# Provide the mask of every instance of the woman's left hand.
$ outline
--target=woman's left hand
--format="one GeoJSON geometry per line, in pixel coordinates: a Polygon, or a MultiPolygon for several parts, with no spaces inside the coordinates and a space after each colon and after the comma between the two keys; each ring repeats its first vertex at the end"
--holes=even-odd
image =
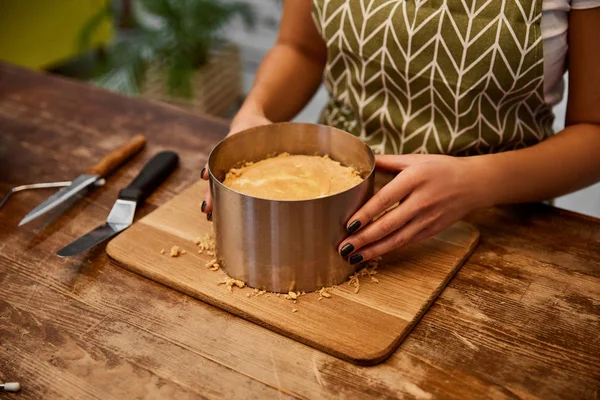
{"type": "Polygon", "coordinates": [[[349,221],[347,228],[351,235],[339,245],[339,253],[352,264],[371,259],[393,250],[421,240],[436,234],[460,219],[473,209],[487,205],[485,201],[485,169],[482,163],[486,156],[467,157],[463,158],[441,155],[383,155],[376,158],[377,168],[398,173],[396,177],[369,200],[349,221]],[[398,203],[398,205],[373,221],[376,217],[398,203]]]}

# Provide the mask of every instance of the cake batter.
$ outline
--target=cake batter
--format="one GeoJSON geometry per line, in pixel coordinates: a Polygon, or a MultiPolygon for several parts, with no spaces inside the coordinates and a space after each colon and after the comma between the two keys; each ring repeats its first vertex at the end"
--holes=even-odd
{"type": "Polygon", "coordinates": [[[280,155],[253,163],[249,163],[238,169],[233,168],[227,174],[223,184],[239,192],[255,197],[274,200],[304,200],[327,196],[342,192],[358,184],[363,181],[358,171],[350,167],[346,167],[326,156],[291,155],[286,152],[280,155]]]}

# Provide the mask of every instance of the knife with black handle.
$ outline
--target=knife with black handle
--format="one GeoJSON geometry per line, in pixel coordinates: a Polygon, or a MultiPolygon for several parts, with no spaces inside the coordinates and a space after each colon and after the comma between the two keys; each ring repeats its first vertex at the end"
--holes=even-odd
{"type": "Polygon", "coordinates": [[[178,166],[178,157],[176,153],[169,151],[163,151],[154,156],[128,186],[120,191],[117,199],[107,219],[106,223],[96,228],[60,250],[57,254],[62,257],[74,256],[83,252],[98,244],[103,242],[116,235],[130,226],[133,222],[136,206],[142,203],[170,174],[178,166]]]}

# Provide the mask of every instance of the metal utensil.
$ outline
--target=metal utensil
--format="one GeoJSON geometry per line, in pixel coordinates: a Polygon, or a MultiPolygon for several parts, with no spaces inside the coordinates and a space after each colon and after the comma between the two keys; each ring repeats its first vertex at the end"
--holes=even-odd
{"type": "Polygon", "coordinates": [[[96,164],[88,169],[85,173],[73,180],[69,186],[63,188],[43,202],[26,215],[19,224],[20,226],[40,216],[45,213],[96,183],[100,179],[105,178],[113,172],[128,159],[140,151],[145,146],[146,140],[143,135],[137,135],[122,146],[106,156],[96,164]]]}
{"type": "Polygon", "coordinates": [[[17,382],[8,382],[6,383],[0,383],[0,391],[9,392],[16,392],[20,391],[21,388],[19,383],[17,382]]]}
{"type": "Polygon", "coordinates": [[[217,246],[217,257],[222,268],[232,277],[244,281],[250,286],[275,292],[310,291],[341,283],[355,271],[355,267],[344,261],[337,251],[337,246],[347,235],[345,227],[346,222],[373,193],[375,158],[369,147],[355,136],[334,128],[312,124],[290,123],[280,123],[250,129],[229,137],[216,146],[210,155],[208,162],[213,202],[213,220],[217,246]],[[295,201],[279,201],[256,198],[235,191],[221,184],[227,172],[242,161],[258,161],[270,155],[283,152],[292,154],[327,155],[345,165],[355,167],[362,175],[364,182],[341,193],[315,199],[295,201]]]}
{"type": "Polygon", "coordinates": [[[13,194],[21,191],[33,189],[51,188],[60,187],[65,187],[70,185],[72,181],[65,181],[61,182],[56,182],[42,183],[21,185],[13,188],[7,193],[4,196],[0,202],[0,209],[13,194]]]}
{"type": "MultiPolygon", "coordinates": [[[[61,187],[65,187],[71,185],[72,181],[64,181],[60,182],[55,182],[41,183],[21,185],[13,188],[7,193],[4,196],[0,202],[0,209],[4,205],[13,194],[23,191],[27,190],[40,189],[61,187]]],[[[94,185],[97,187],[102,186],[106,183],[104,179],[99,179],[101,180],[96,181],[94,185]]]]}
{"type": "Polygon", "coordinates": [[[176,153],[169,151],[165,151],[159,153],[152,158],[130,184],[119,192],[118,198],[113,207],[109,215],[105,224],[101,225],[73,242],[57,252],[58,256],[65,257],[77,255],[110,238],[129,227],[133,222],[136,206],[144,201],[169,175],[176,167],[178,163],[178,157],[176,153]]]}

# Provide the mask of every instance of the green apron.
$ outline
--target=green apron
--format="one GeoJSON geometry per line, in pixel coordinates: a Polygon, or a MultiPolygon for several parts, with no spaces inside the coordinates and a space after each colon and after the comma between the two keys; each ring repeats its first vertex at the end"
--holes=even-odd
{"type": "Polygon", "coordinates": [[[542,141],[552,134],[553,113],[543,99],[543,50],[540,24],[542,0],[313,0],[313,18],[328,50],[324,79],[330,97],[319,122],[343,129],[363,139],[375,152],[392,154],[429,153],[460,155],[482,154],[526,147],[542,141]]]}

